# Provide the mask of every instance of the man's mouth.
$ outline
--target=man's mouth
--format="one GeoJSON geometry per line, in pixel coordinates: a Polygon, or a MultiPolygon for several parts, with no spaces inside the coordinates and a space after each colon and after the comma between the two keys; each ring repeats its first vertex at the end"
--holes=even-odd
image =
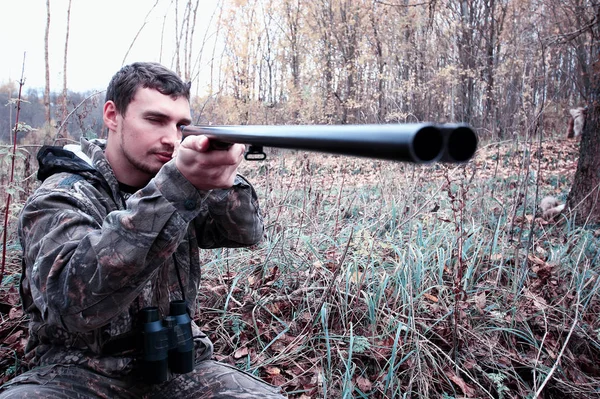
{"type": "Polygon", "coordinates": [[[156,156],[161,162],[165,163],[171,160],[172,158],[172,153],[170,152],[158,152],[154,154],[156,155],[156,156]]]}

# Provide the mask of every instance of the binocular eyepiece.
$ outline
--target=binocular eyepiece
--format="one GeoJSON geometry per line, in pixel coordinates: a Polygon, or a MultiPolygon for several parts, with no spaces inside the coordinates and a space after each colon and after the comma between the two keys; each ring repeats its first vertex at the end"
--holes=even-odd
{"type": "Polygon", "coordinates": [[[192,371],[194,367],[194,345],[192,336],[191,319],[187,311],[187,305],[185,301],[179,300],[170,302],[170,312],[162,321],[157,307],[148,307],[141,309],[140,314],[142,343],[141,370],[143,379],[149,383],[160,383],[168,380],[168,369],[173,373],[180,374],[192,371]]]}

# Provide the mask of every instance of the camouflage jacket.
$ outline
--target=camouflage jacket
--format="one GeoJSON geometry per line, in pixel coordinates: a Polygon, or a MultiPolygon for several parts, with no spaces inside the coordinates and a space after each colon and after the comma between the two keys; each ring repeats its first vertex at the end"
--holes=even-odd
{"type": "MultiPolygon", "coordinates": [[[[182,299],[182,287],[189,305],[194,305],[200,281],[199,248],[236,247],[252,245],[262,238],[263,224],[255,191],[245,179],[238,175],[233,188],[226,190],[199,191],[180,174],[172,161],[166,164],[146,186],[133,194],[122,193],[103,152],[103,142],[82,140],[78,154],[55,147],[44,147],[37,156],[40,166],[38,177],[44,182],[26,202],[19,219],[19,234],[23,250],[21,293],[24,308],[30,317],[30,336],[26,351],[31,365],[78,364],[117,377],[130,373],[135,362],[129,343],[136,341],[135,330],[136,315],[142,307],[158,306],[162,316],[167,315],[170,300],[182,299]]],[[[197,361],[212,356],[212,344],[194,324],[197,361]]]]}

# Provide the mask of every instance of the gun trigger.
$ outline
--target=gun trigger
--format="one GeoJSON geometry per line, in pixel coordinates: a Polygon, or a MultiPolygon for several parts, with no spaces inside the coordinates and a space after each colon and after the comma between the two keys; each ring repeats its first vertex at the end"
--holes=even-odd
{"type": "Polygon", "coordinates": [[[261,161],[266,159],[266,155],[263,150],[263,147],[261,146],[254,145],[250,145],[244,156],[244,158],[248,161],[261,161]]]}

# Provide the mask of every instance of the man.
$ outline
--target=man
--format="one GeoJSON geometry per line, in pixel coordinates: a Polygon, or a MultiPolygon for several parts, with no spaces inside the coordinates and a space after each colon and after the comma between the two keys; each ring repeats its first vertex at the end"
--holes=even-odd
{"type": "Polygon", "coordinates": [[[108,87],[103,112],[104,123],[109,132],[107,142],[82,140],[80,148],[44,147],[38,155],[40,166],[38,177],[44,182],[25,204],[19,223],[19,233],[24,252],[21,294],[24,308],[30,317],[30,335],[26,356],[33,368],[10,381],[1,388],[0,398],[34,397],[171,398],[282,398],[276,388],[234,368],[211,360],[212,344],[192,321],[195,358],[191,372],[169,375],[166,382],[151,381],[141,372],[140,333],[139,310],[154,307],[163,319],[168,315],[170,301],[186,301],[192,318],[200,279],[199,248],[238,247],[255,244],[262,238],[263,226],[256,194],[251,185],[236,172],[243,156],[244,146],[237,144],[226,150],[212,150],[205,136],[190,136],[181,142],[181,126],[191,123],[189,97],[191,88],[171,71],[156,63],[137,63],[124,67],[113,77],[108,87]]]}

